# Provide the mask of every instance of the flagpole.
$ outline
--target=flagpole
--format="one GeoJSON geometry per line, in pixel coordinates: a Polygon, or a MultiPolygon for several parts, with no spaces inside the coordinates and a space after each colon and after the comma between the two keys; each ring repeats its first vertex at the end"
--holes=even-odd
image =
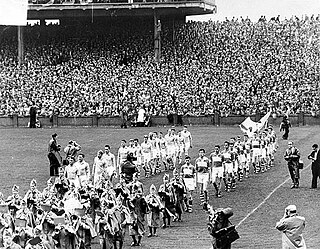
{"type": "Polygon", "coordinates": [[[23,64],[24,60],[24,54],[23,37],[23,28],[22,26],[18,26],[18,65],[21,66],[23,64]]]}

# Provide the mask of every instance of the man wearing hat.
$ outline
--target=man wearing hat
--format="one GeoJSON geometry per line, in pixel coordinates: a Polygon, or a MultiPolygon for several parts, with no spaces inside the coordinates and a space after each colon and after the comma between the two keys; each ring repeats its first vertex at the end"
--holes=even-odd
{"type": "Polygon", "coordinates": [[[290,205],[286,207],[284,216],[283,217],[276,225],[276,229],[277,229],[282,232],[282,248],[285,249],[306,249],[306,244],[302,234],[305,227],[305,218],[297,214],[297,209],[295,205],[290,205]]]}
{"type": "Polygon", "coordinates": [[[58,168],[62,166],[62,158],[60,154],[60,145],[58,145],[57,140],[57,136],[58,136],[55,132],[52,136],[51,140],[49,141],[48,150],[48,157],[50,164],[50,176],[57,176],[58,174],[58,168]]]}

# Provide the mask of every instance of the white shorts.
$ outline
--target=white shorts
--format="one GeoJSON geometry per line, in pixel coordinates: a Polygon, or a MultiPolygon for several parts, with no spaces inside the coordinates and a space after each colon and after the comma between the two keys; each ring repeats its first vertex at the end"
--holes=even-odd
{"type": "Polygon", "coordinates": [[[149,163],[151,160],[151,153],[142,153],[142,162],[145,163],[149,163]]]}
{"type": "Polygon", "coordinates": [[[111,166],[107,166],[106,169],[106,173],[107,173],[110,178],[112,174],[116,172],[115,168],[111,166]]]}
{"type": "Polygon", "coordinates": [[[185,155],[188,155],[188,152],[190,148],[190,143],[185,143],[184,148],[185,155]]]}
{"type": "Polygon", "coordinates": [[[261,158],[266,159],[267,157],[267,153],[266,148],[262,148],[264,149],[261,149],[261,158]]]}
{"type": "Polygon", "coordinates": [[[196,182],[194,178],[183,178],[183,180],[185,184],[186,188],[188,191],[192,191],[195,190],[196,182]]]}
{"type": "Polygon", "coordinates": [[[152,154],[151,152],[152,156],[152,160],[153,159],[159,158],[160,154],[160,151],[156,149],[152,150],[152,154]]]}
{"type": "Polygon", "coordinates": [[[239,164],[237,160],[235,161],[234,162],[234,166],[233,170],[234,172],[238,172],[238,170],[239,164]]]}
{"type": "Polygon", "coordinates": [[[161,157],[164,158],[168,155],[167,154],[166,149],[161,149],[160,152],[161,157]]]}
{"type": "Polygon", "coordinates": [[[174,157],[175,155],[175,147],[173,146],[168,146],[167,151],[168,158],[169,157],[174,157]]]}
{"type": "Polygon", "coordinates": [[[252,159],[255,160],[255,158],[259,157],[261,155],[261,151],[260,148],[254,148],[252,152],[252,159]]]}
{"type": "Polygon", "coordinates": [[[203,190],[206,190],[207,188],[208,183],[209,179],[209,173],[198,173],[197,176],[197,182],[201,184],[203,184],[203,190]]]}
{"type": "Polygon", "coordinates": [[[136,163],[137,165],[141,165],[142,159],[140,155],[139,157],[137,157],[136,163]]]}
{"type": "Polygon", "coordinates": [[[224,171],[224,167],[220,166],[222,167],[213,167],[212,170],[212,182],[215,182],[216,178],[222,178],[223,176],[224,171]]]}
{"type": "Polygon", "coordinates": [[[184,145],[180,145],[179,148],[179,153],[183,153],[184,151],[184,145]]]}
{"type": "Polygon", "coordinates": [[[225,163],[225,169],[226,173],[231,174],[233,174],[234,170],[233,169],[233,163],[232,162],[230,163],[225,163]]]}

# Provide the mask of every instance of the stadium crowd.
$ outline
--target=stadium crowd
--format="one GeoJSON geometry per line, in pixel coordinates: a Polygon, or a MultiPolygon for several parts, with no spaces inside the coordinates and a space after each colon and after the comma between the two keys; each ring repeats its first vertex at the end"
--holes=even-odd
{"type": "Polygon", "coordinates": [[[265,113],[269,110],[276,114],[282,114],[290,110],[291,114],[302,112],[314,115],[319,115],[319,89],[320,47],[319,42],[320,30],[320,17],[294,18],[279,21],[279,17],[268,20],[262,17],[257,23],[247,19],[234,19],[221,22],[190,22],[175,25],[174,31],[163,23],[161,32],[162,46],[162,58],[160,63],[154,63],[153,40],[153,25],[149,26],[144,23],[133,23],[122,25],[120,29],[118,24],[102,25],[92,24],[68,27],[56,25],[25,27],[24,32],[25,64],[20,67],[17,64],[17,46],[16,29],[8,27],[2,27],[0,38],[0,115],[28,115],[29,108],[33,102],[38,106],[38,115],[49,116],[55,113],[61,116],[87,116],[95,114],[106,116],[120,115],[121,111],[126,108],[129,113],[137,113],[139,108],[144,107],[148,115],[166,115],[174,113],[182,115],[205,115],[220,112],[222,116],[231,114],[250,115],[258,112],[265,113]]]}

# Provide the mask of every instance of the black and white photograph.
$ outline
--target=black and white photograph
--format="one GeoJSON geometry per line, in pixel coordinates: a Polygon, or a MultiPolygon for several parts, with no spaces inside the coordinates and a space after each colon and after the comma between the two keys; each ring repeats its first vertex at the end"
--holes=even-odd
{"type": "Polygon", "coordinates": [[[318,185],[320,172],[320,0],[0,0],[0,249],[232,249],[320,249],[320,189],[318,185]]]}

